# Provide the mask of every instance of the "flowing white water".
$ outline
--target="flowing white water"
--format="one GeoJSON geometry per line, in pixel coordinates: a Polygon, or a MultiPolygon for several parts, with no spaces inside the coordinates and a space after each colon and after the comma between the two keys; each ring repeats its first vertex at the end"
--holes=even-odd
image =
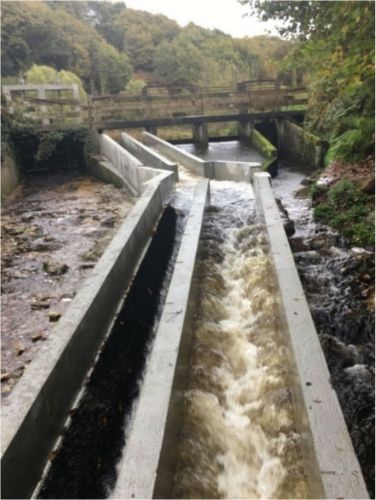
{"type": "Polygon", "coordinates": [[[199,274],[201,280],[197,321],[193,342],[189,387],[185,394],[185,409],[174,488],[174,498],[307,498],[309,493],[301,456],[301,436],[296,432],[290,390],[293,386],[289,352],[284,341],[279,319],[279,302],[265,229],[256,220],[251,187],[244,184],[214,182],[211,182],[212,206],[203,231],[203,246],[199,274]]]}

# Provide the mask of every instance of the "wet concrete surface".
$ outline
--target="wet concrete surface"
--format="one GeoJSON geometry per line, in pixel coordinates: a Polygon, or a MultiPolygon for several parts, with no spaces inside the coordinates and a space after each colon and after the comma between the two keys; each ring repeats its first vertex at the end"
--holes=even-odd
{"type": "Polygon", "coordinates": [[[2,262],[1,280],[2,332],[1,365],[2,397],[9,394],[44,340],[53,333],[53,327],[67,309],[81,284],[89,274],[118,228],[131,209],[135,201],[126,191],[104,183],[81,173],[65,172],[54,174],[45,174],[27,178],[3,203],[1,228],[2,262]]]}

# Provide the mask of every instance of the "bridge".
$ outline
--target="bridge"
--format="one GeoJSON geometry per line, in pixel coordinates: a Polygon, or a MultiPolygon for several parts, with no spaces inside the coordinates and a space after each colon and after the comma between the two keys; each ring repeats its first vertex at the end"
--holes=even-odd
{"type": "Polygon", "coordinates": [[[97,130],[111,129],[144,128],[152,132],[159,126],[182,125],[193,124],[194,139],[199,142],[207,140],[207,123],[239,121],[246,134],[248,122],[260,119],[279,118],[304,115],[307,99],[306,89],[287,86],[273,80],[243,82],[233,86],[199,87],[186,85],[164,86],[147,86],[138,93],[123,92],[117,95],[89,96],[85,102],[80,98],[78,85],[4,85],[2,91],[8,112],[14,119],[23,123],[31,122],[46,130],[53,130],[65,128],[74,125],[86,125],[97,130]]]}

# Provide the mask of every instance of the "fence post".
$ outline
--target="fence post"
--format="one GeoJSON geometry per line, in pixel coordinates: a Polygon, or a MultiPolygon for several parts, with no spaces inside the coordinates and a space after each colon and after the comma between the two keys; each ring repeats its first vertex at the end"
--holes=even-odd
{"type": "MultiPolygon", "coordinates": [[[[40,108],[42,120],[42,124],[45,125],[49,125],[50,123],[49,117],[48,114],[48,109],[46,105],[44,104],[40,104],[40,108]]],[[[43,86],[39,86],[37,91],[38,93],[38,99],[42,99],[41,100],[46,98],[46,91],[44,87],[43,86]]]]}

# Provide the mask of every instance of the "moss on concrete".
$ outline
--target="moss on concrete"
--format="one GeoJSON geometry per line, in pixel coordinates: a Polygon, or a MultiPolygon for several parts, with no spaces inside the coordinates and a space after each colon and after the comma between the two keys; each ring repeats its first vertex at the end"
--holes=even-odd
{"type": "Polygon", "coordinates": [[[269,168],[276,162],[277,158],[277,149],[269,142],[267,138],[263,136],[260,132],[253,128],[250,139],[251,145],[255,148],[261,153],[262,153],[265,159],[261,168],[265,171],[269,171],[269,168]]]}

